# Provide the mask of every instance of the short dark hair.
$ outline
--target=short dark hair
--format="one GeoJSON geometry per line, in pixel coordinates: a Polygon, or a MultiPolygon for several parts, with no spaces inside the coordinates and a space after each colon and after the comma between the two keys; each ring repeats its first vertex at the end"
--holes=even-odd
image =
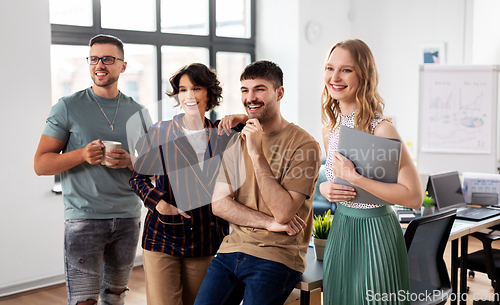
{"type": "Polygon", "coordinates": [[[119,51],[121,52],[121,56],[124,57],[124,49],[123,42],[118,38],[111,35],[99,34],[95,36],[89,41],[89,46],[91,47],[95,44],[112,44],[118,47],[119,51]]]}
{"type": "Polygon", "coordinates": [[[200,63],[192,63],[192,64],[184,66],[175,73],[169,80],[173,90],[165,93],[170,97],[174,97],[176,102],[175,106],[179,106],[180,103],[178,97],[180,80],[183,75],[187,75],[193,84],[199,86],[206,87],[208,99],[206,109],[205,111],[209,111],[220,105],[222,101],[222,88],[218,79],[215,71],[200,63]]]}
{"type": "Polygon", "coordinates": [[[275,63],[270,61],[264,60],[259,60],[261,61],[256,61],[246,66],[240,77],[240,81],[251,79],[261,78],[269,81],[273,83],[275,90],[283,85],[283,72],[279,66],[275,63]]]}

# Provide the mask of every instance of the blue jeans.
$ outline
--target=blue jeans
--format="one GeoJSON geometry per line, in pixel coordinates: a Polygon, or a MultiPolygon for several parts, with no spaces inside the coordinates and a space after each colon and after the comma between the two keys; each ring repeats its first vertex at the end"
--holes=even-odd
{"type": "Polygon", "coordinates": [[[263,305],[268,304],[283,304],[286,300],[295,286],[301,279],[302,274],[289,268],[283,264],[259,258],[239,252],[234,253],[218,253],[211,262],[196,299],[195,305],[239,305],[242,299],[244,304],[250,305],[255,304],[263,305]]]}
{"type": "Polygon", "coordinates": [[[66,283],[68,298],[68,305],[72,305],[89,300],[94,300],[96,304],[100,296],[101,304],[124,305],[125,294],[135,259],[137,245],[140,232],[140,218],[119,218],[117,219],[71,219],[65,221],[65,265],[66,283]],[[125,291],[119,294],[113,293],[108,290],[125,291]]]}

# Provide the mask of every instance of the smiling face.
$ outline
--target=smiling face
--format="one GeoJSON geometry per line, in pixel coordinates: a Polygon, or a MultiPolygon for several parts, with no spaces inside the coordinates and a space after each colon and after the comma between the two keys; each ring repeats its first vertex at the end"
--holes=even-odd
{"type": "Polygon", "coordinates": [[[178,95],[180,104],[187,116],[192,116],[203,117],[206,110],[207,106],[208,99],[207,88],[193,84],[191,80],[188,75],[184,74],[179,81],[179,95],[178,95]]]}
{"type": "Polygon", "coordinates": [[[241,92],[242,102],[248,115],[249,120],[255,118],[259,120],[260,123],[264,123],[280,115],[279,106],[279,102],[283,96],[284,91],[282,86],[275,89],[273,83],[267,80],[260,78],[255,79],[246,79],[241,81],[241,92]]]}
{"type": "Polygon", "coordinates": [[[356,103],[356,94],[359,84],[359,78],[355,70],[355,63],[349,51],[341,47],[336,47],[331,53],[326,64],[325,69],[324,82],[330,96],[334,99],[347,104],[356,103]]]}
{"type": "MultiPolygon", "coordinates": [[[[89,65],[91,77],[94,83],[98,87],[104,87],[117,86],[117,82],[120,74],[125,71],[127,63],[121,60],[116,59],[113,65],[104,65],[101,59],[97,65],[89,65]]],[[[100,57],[109,56],[113,56],[119,58],[123,58],[123,54],[119,51],[118,47],[112,44],[94,44],[90,50],[89,56],[96,56],[100,57]]]]}

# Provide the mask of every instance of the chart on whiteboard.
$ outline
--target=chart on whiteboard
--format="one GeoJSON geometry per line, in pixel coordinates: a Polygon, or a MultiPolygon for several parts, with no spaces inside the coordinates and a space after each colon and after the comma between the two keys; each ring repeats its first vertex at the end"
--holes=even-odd
{"type": "Polygon", "coordinates": [[[485,73],[480,72],[460,75],[461,72],[457,72],[453,75],[446,73],[430,73],[424,81],[424,95],[422,113],[422,124],[421,129],[423,133],[421,138],[422,144],[422,151],[430,152],[463,153],[472,153],[489,154],[491,150],[492,110],[492,82],[491,73],[485,73]]]}

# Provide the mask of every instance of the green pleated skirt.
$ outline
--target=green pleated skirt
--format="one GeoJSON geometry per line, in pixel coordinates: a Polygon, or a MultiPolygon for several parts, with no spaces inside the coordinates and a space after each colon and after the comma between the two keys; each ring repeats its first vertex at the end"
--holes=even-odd
{"type": "Polygon", "coordinates": [[[323,264],[323,305],[397,304],[411,304],[408,297],[410,286],[407,253],[404,238],[400,225],[390,205],[372,209],[354,209],[338,204],[326,246],[323,264]]]}

